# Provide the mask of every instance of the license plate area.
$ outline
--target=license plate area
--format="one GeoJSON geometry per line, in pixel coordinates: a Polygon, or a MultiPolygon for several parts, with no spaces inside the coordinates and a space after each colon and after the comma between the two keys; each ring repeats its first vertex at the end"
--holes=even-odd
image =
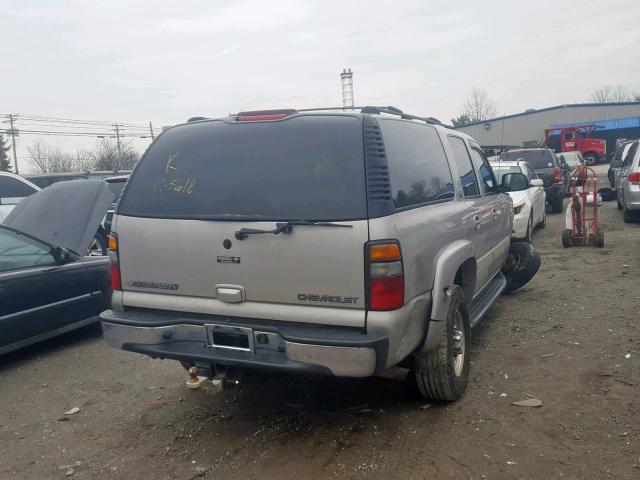
{"type": "Polygon", "coordinates": [[[224,325],[208,324],[206,326],[208,346],[212,348],[246,352],[253,352],[253,331],[249,328],[224,325]]]}

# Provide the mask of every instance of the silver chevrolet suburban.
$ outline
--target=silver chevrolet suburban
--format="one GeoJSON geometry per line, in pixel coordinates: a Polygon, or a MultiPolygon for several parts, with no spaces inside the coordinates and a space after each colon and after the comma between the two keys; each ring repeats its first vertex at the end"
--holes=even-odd
{"type": "Polygon", "coordinates": [[[421,393],[429,398],[452,402],[462,396],[469,376],[470,332],[508,284],[501,270],[509,252],[512,229],[512,204],[504,185],[498,185],[479,145],[467,135],[444,127],[435,119],[412,116],[392,107],[366,107],[348,111],[332,109],[256,111],[218,119],[197,118],[167,130],[153,142],[135,169],[122,194],[114,216],[110,240],[113,292],[112,307],[101,315],[104,336],[109,345],[156,358],[174,359],[210,378],[229,369],[267,369],[361,378],[376,375],[396,365],[412,369],[421,393]]]}

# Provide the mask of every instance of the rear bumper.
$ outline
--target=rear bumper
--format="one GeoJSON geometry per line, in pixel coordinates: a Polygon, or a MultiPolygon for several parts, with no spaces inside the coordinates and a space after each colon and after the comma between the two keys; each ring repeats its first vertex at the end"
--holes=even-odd
{"type": "Polygon", "coordinates": [[[192,317],[179,314],[161,314],[142,312],[121,312],[108,310],[100,314],[104,338],[110,346],[129,351],[145,354],[155,358],[169,358],[190,364],[205,363],[248,368],[257,368],[323,374],[347,377],[365,377],[381,373],[385,369],[389,342],[385,336],[364,335],[359,329],[312,325],[299,326],[280,322],[255,321],[251,319],[196,316],[192,317]],[[250,352],[210,346],[206,326],[215,324],[249,329],[251,337],[250,352]]]}
{"type": "Polygon", "coordinates": [[[623,200],[625,205],[628,210],[640,210],[640,186],[634,185],[625,185],[624,192],[624,196],[623,200]]]}

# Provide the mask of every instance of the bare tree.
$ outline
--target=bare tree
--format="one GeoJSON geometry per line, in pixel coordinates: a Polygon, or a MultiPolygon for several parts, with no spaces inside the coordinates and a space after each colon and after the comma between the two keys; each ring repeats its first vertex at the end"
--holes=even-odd
{"type": "Polygon", "coordinates": [[[462,112],[460,116],[461,117],[470,122],[475,122],[489,119],[495,117],[497,112],[496,102],[489,96],[485,90],[479,89],[474,87],[470,95],[464,103],[462,112]]]}
{"type": "Polygon", "coordinates": [[[134,148],[130,142],[120,141],[120,145],[112,139],[104,138],[98,145],[95,155],[95,168],[99,170],[123,170],[132,169],[139,159],[139,154],[134,148]]]}
{"type": "Polygon", "coordinates": [[[619,103],[633,101],[640,101],[640,93],[631,93],[628,89],[621,85],[612,86],[610,85],[605,85],[594,90],[591,95],[591,98],[594,103],[619,103]]]}
{"type": "Polygon", "coordinates": [[[39,141],[27,147],[31,159],[31,163],[36,173],[44,174],[49,173],[76,172],[85,172],[93,169],[95,164],[95,159],[93,153],[86,151],[78,151],[75,156],[62,150],[58,147],[52,147],[43,142],[39,141]]]}
{"type": "Polygon", "coordinates": [[[96,161],[96,157],[94,153],[90,151],[84,150],[79,150],[76,152],[75,165],[75,170],[85,172],[95,169],[96,161]]]}
{"type": "Polygon", "coordinates": [[[48,171],[46,147],[42,142],[36,142],[32,145],[26,147],[28,151],[30,156],[30,161],[33,168],[36,173],[44,173],[48,171]]]}

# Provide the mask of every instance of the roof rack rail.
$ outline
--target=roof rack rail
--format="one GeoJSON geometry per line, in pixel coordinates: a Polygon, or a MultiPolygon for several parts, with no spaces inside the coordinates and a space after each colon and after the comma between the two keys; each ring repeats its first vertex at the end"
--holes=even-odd
{"type": "Polygon", "coordinates": [[[364,114],[381,114],[383,113],[392,115],[396,115],[403,119],[423,121],[428,124],[445,125],[435,117],[422,117],[405,113],[397,107],[391,106],[355,106],[353,107],[331,107],[319,108],[299,109],[298,112],[309,111],[340,110],[344,111],[351,110],[358,110],[364,114]]]}
{"type": "Polygon", "coordinates": [[[187,121],[187,123],[192,122],[204,120],[208,120],[209,119],[208,117],[198,116],[193,116],[195,117],[190,117],[187,121]]]}

